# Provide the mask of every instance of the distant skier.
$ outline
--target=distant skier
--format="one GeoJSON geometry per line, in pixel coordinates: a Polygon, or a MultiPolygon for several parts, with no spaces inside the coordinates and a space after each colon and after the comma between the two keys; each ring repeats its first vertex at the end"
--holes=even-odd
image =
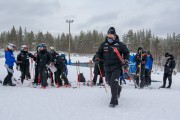
{"type": "Polygon", "coordinates": [[[37,56],[37,60],[36,61],[38,66],[38,70],[40,75],[40,80],[42,85],[42,89],[45,89],[46,88],[48,84],[47,85],[48,71],[48,67],[50,64],[52,60],[52,56],[51,55],[47,50],[46,48],[48,47],[44,44],[40,44],[39,47],[39,51],[37,56]]]}
{"type": "Polygon", "coordinates": [[[26,76],[26,79],[31,79],[30,72],[29,71],[30,61],[29,63],[29,58],[34,58],[34,55],[28,52],[28,46],[26,45],[22,45],[21,47],[21,51],[17,56],[17,62],[18,62],[17,66],[20,66],[21,76],[21,81],[22,85],[25,78],[26,76]]]}
{"type": "Polygon", "coordinates": [[[13,67],[15,62],[16,62],[13,52],[15,48],[15,45],[11,43],[10,42],[7,46],[7,47],[5,51],[5,66],[7,70],[8,74],[5,78],[3,82],[3,85],[5,86],[9,85],[7,86],[16,86],[16,85],[12,83],[12,77],[14,72],[13,67]]]}
{"type": "Polygon", "coordinates": [[[161,88],[165,88],[165,87],[167,88],[171,88],[172,80],[172,76],[173,70],[175,67],[175,63],[174,56],[171,54],[167,53],[166,52],[165,57],[167,57],[166,64],[165,62],[164,69],[163,84],[161,87],[161,88]],[[169,85],[166,87],[166,79],[168,78],[169,82],[169,85]]]}
{"type": "MultiPolygon", "coordinates": [[[[93,83],[91,84],[96,85],[96,82],[97,82],[97,77],[98,77],[98,75],[100,75],[100,70],[101,70],[103,77],[105,77],[105,73],[104,73],[103,61],[99,61],[99,64],[96,64],[94,65],[94,77],[93,77],[93,83]],[[100,69],[100,70],[99,69],[100,69]]],[[[97,85],[102,85],[103,84],[103,80],[101,76],[99,76],[99,83],[97,85]]],[[[94,55],[94,57],[93,57],[93,62],[95,62],[96,55],[94,55]]]]}
{"type": "Polygon", "coordinates": [[[147,58],[146,53],[146,51],[141,48],[143,47],[139,47],[137,51],[137,53],[134,58],[134,60],[136,63],[136,76],[137,74],[136,78],[136,82],[138,86],[139,84],[139,77],[141,82],[139,87],[142,88],[140,89],[144,88],[145,82],[145,63],[147,58]]]}
{"type": "Polygon", "coordinates": [[[118,35],[117,35],[114,27],[110,27],[107,33],[107,38],[106,36],[105,40],[100,46],[97,53],[96,52],[97,57],[95,58],[96,62],[97,65],[102,59],[104,62],[105,76],[106,80],[110,86],[111,88],[111,95],[112,95],[109,107],[115,107],[117,104],[118,106],[118,98],[119,98],[122,87],[119,84],[120,69],[122,68],[122,64],[118,57],[114,51],[116,48],[120,54],[123,55],[124,58],[126,62],[129,60],[129,51],[125,44],[119,41],[119,39],[118,35]]]}
{"type": "Polygon", "coordinates": [[[148,50],[147,54],[147,58],[145,64],[145,85],[147,86],[151,85],[151,72],[153,63],[152,58],[152,56],[148,50]]]}

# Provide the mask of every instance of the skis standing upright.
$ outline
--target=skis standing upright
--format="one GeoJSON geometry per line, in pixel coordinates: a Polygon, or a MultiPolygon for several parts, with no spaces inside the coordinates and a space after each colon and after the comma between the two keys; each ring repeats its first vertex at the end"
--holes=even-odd
{"type": "Polygon", "coordinates": [[[76,61],[76,65],[77,77],[77,89],[79,87],[80,88],[79,73],[80,73],[79,64],[78,62],[80,61],[76,61]]]}
{"type": "MultiPolygon", "coordinates": [[[[112,47],[114,51],[118,57],[122,64],[125,64],[125,62],[122,58],[118,50],[116,49],[118,48],[112,47]]],[[[131,73],[130,75],[134,83],[135,87],[139,88],[133,76],[132,75],[131,73]]]]}
{"type": "Polygon", "coordinates": [[[140,52],[140,59],[139,72],[139,88],[142,81],[141,80],[141,72],[142,62],[141,64],[142,60],[142,52],[140,52]]]}
{"type": "Polygon", "coordinates": [[[92,60],[89,61],[90,73],[90,85],[92,88],[92,60]]]}

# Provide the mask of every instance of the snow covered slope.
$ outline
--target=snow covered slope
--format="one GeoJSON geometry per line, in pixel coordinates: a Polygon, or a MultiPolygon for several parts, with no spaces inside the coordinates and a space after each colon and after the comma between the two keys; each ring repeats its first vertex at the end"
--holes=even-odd
{"type": "MultiPolygon", "coordinates": [[[[180,119],[180,113],[179,115],[180,107],[180,73],[173,77],[172,89],[155,89],[159,87],[163,82],[153,82],[152,87],[154,89],[146,88],[142,90],[134,89],[133,82],[127,81],[127,85],[123,85],[123,89],[119,101],[119,105],[114,109],[108,107],[110,100],[111,95],[109,86],[107,89],[108,93],[105,92],[104,88],[83,86],[82,84],[80,88],[50,88],[44,89],[25,87],[6,87],[0,86],[0,120],[176,120],[180,119]]],[[[76,86],[76,78],[77,78],[75,66],[68,66],[69,72],[68,78],[72,83],[73,86],[76,86]]],[[[0,79],[3,80],[7,73],[4,64],[4,59],[0,59],[0,72],[1,74],[0,79]]],[[[158,73],[160,74],[152,74],[152,80],[162,81],[163,72],[158,73]]],[[[79,69],[83,72],[87,80],[89,80],[90,71],[89,68],[84,68],[84,67],[79,69]]],[[[15,71],[14,77],[19,78],[21,72],[15,71]]],[[[86,59],[89,61],[89,58],[86,59]]]]}

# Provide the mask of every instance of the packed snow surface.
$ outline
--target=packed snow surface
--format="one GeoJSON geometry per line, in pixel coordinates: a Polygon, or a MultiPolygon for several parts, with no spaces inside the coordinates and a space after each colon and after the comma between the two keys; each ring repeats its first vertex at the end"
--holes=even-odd
{"type": "MultiPolygon", "coordinates": [[[[30,87],[24,87],[20,85],[15,87],[4,86],[0,85],[0,120],[179,120],[180,118],[180,74],[173,75],[173,81],[171,89],[158,89],[158,87],[162,85],[163,71],[157,71],[152,73],[152,80],[155,80],[159,82],[152,82],[151,87],[139,90],[134,88],[132,81],[125,81],[127,82],[126,86],[124,83],[118,107],[112,108],[108,106],[110,101],[111,95],[110,88],[106,85],[108,93],[106,93],[104,88],[101,88],[97,86],[94,87],[84,86],[81,84],[80,88],[53,88],[49,87],[47,89],[43,89],[30,87]]],[[[73,87],[77,87],[77,77],[76,66],[68,66],[69,72],[68,78],[71,83],[73,87]]],[[[4,66],[4,58],[0,58],[0,72],[1,74],[0,79],[4,81],[4,77],[8,74],[4,66]]],[[[90,80],[90,69],[85,67],[80,67],[80,72],[84,73],[86,80],[90,80]]],[[[71,57],[72,61],[82,60],[84,62],[93,59],[89,57],[83,57],[83,59],[80,57],[71,57]]],[[[20,72],[15,70],[14,77],[18,79],[20,75],[20,72]]]]}

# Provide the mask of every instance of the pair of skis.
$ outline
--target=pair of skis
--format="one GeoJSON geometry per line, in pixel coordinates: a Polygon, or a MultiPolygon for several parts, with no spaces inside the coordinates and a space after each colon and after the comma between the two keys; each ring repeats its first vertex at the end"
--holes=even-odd
{"type": "MultiPolygon", "coordinates": [[[[124,66],[125,62],[119,52],[117,48],[116,47],[112,47],[117,56],[122,64],[123,64],[124,66]]],[[[136,82],[132,74],[128,72],[128,73],[133,81],[136,88],[140,88],[139,87],[136,82]]]]}

